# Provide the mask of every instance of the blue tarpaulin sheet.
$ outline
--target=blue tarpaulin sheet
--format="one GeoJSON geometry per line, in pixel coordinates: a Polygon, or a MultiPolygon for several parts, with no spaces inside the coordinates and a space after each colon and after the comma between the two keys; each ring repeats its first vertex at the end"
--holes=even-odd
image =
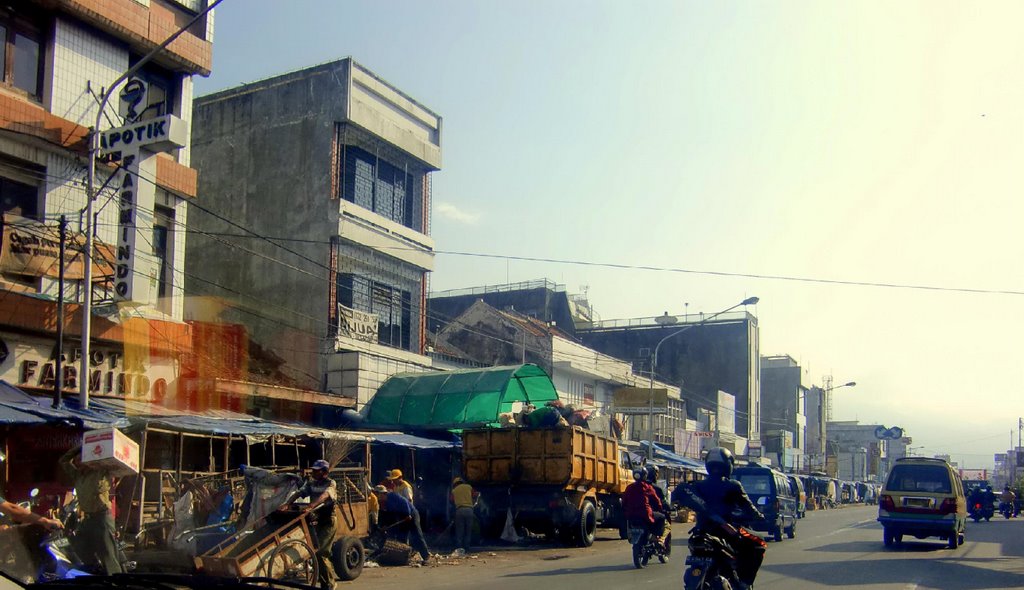
{"type": "Polygon", "coordinates": [[[273,435],[323,437],[351,437],[366,441],[365,435],[334,432],[327,432],[306,426],[271,422],[244,414],[223,410],[211,410],[200,413],[178,410],[140,401],[106,398],[91,399],[88,410],[80,409],[77,397],[68,397],[60,408],[53,408],[49,398],[35,397],[0,379],[0,424],[65,424],[82,427],[87,430],[114,426],[123,429],[134,427],[152,427],[188,433],[248,436],[264,438],[273,435]]]}
{"type": "Polygon", "coordinates": [[[0,421],[10,424],[27,424],[62,423],[92,429],[109,427],[118,422],[118,416],[101,408],[84,410],[68,406],[53,408],[51,399],[34,397],[5,381],[0,380],[0,421]]]}
{"type": "MultiPolygon", "coordinates": [[[[654,458],[664,461],[668,463],[706,476],[707,472],[702,462],[694,459],[677,454],[655,443],[654,448],[654,458]]],[[[650,445],[649,441],[641,441],[640,444],[644,450],[650,445]]]]}
{"type": "Polygon", "coordinates": [[[397,433],[367,433],[372,440],[372,443],[385,444],[421,449],[447,449],[459,447],[459,443],[452,441],[439,440],[407,434],[397,433]]]}

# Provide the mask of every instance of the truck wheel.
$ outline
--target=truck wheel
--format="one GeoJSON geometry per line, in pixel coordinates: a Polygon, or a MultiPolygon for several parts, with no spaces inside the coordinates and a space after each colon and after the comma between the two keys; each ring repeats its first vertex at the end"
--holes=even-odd
{"type": "Polygon", "coordinates": [[[332,546],[332,562],[339,578],[346,581],[350,581],[359,577],[363,568],[365,557],[364,547],[360,539],[353,537],[343,537],[332,546]]]}
{"type": "Polygon", "coordinates": [[[588,500],[583,503],[580,511],[579,520],[577,523],[577,530],[575,536],[580,547],[588,547],[592,545],[594,541],[596,533],[596,510],[593,503],[588,500]]]}

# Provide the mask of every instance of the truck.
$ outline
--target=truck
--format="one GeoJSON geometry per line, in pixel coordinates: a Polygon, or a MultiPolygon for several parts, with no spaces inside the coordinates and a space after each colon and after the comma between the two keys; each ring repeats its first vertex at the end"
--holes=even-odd
{"type": "Polygon", "coordinates": [[[568,545],[589,546],[593,543],[598,525],[625,529],[620,497],[632,479],[630,468],[623,465],[618,441],[576,426],[545,428],[489,428],[465,430],[462,434],[463,452],[462,474],[464,479],[478,490],[481,496],[481,523],[485,533],[500,533],[510,513],[516,527],[561,540],[568,545]]]}

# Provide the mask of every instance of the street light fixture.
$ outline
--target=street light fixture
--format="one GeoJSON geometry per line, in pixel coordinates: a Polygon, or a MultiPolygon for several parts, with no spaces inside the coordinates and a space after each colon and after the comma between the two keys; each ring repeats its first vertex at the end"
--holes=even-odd
{"type": "Polygon", "coordinates": [[[100,96],[95,123],[90,134],[86,188],[85,237],[83,287],[82,321],[81,334],[82,342],[79,375],[80,406],[84,409],[88,409],[90,380],[89,376],[92,300],[92,264],[95,230],[93,207],[96,196],[95,189],[96,164],[100,149],[100,127],[106,106],[117,87],[130,78],[154,58],[183,33],[202,19],[224,0],[213,0],[195,16],[114,80],[100,96]]]}
{"type": "Polygon", "coordinates": [[[654,414],[654,381],[656,370],[659,349],[664,342],[688,330],[704,324],[711,320],[740,306],[754,305],[759,302],[759,297],[749,297],[744,300],[730,307],[702,319],[700,322],[686,326],[669,334],[661,339],[656,345],[652,357],[649,385],[649,398],[648,429],[649,435],[647,451],[647,459],[653,458],[654,432],[653,418],[654,414]]]}

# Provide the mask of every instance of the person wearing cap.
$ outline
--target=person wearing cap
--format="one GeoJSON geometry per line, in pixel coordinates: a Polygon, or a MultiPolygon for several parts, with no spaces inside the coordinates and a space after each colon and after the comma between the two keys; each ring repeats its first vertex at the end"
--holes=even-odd
{"type": "Polygon", "coordinates": [[[455,516],[455,526],[456,546],[466,552],[469,551],[474,524],[476,519],[474,509],[479,493],[460,477],[454,477],[450,497],[456,509],[455,516]]]}
{"type": "Polygon", "coordinates": [[[403,495],[396,491],[390,491],[382,485],[378,485],[373,489],[377,494],[383,514],[382,524],[386,527],[393,527],[396,532],[395,536],[406,539],[409,543],[421,555],[421,564],[428,564],[430,555],[427,545],[413,506],[403,495]]]}
{"type": "Polygon", "coordinates": [[[337,486],[335,481],[329,477],[330,464],[325,460],[321,459],[314,462],[311,467],[312,478],[296,491],[285,504],[291,504],[299,498],[307,497],[311,499],[308,509],[316,518],[315,532],[317,543],[316,555],[319,561],[319,584],[321,589],[327,590],[334,589],[337,579],[331,560],[331,549],[335,539],[337,527],[334,507],[337,500],[337,486]]]}
{"type": "Polygon", "coordinates": [[[399,469],[392,469],[389,473],[387,479],[393,484],[391,489],[399,493],[415,506],[414,503],[414,491],[412,485],[403,479],[403,472],[399,469]]]}

